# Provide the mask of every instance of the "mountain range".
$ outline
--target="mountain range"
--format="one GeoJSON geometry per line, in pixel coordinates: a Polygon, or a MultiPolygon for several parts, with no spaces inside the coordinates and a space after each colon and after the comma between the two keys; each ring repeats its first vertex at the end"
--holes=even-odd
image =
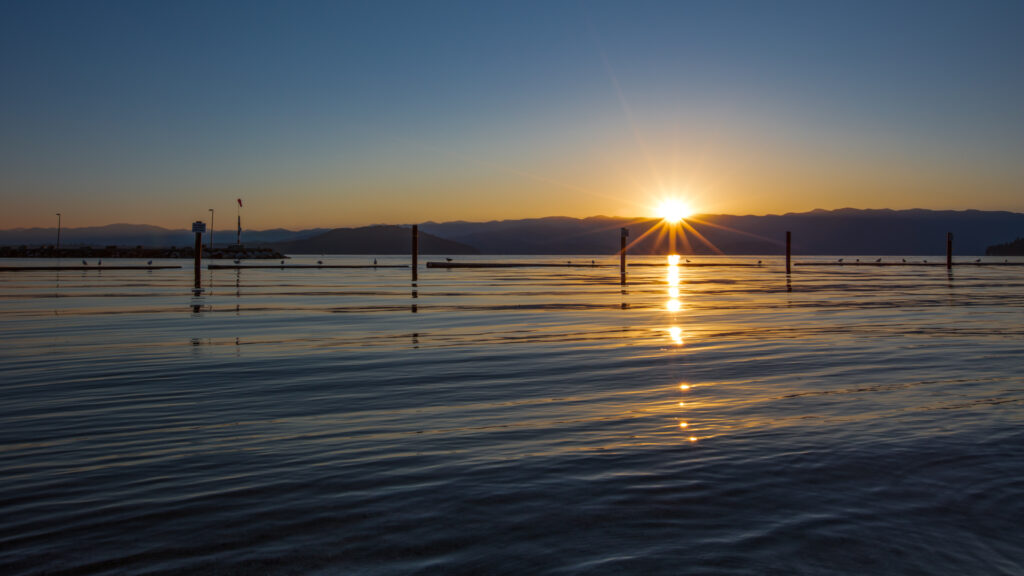
{"type": "MultiPolygon", "coordinates": [[[[331,253],[338,254],[406,254],[411,252],[411,229],[399,226],[378,225],[359,228],[344,228],[336,229],[306,238],[274,244],[274,248],[284,253],[301,254],[331,253]]],[[[478,250],[468,245],[436,236],[421,230],[418,234],[418,252],[422,254],[479,254],[478,250]]]]}
{"type": "Polygon", "coordinates": [[[886,255],[924,255],[945,253],[946,232],[954,233],[954,253],[960,255],[981,255],[991,245],[1006,242],[1024,234],[1024,214],[998,211],[867,210],[841,209],[761,216],[699,215],[689,219],[685,236],[678,233],[685,228],[678,226],[674,248],[669,233],[659,233],[660,220],[606,217],[600,216],[582,219],[560,217],[478,223],[469,222],[425,223],[420,225],[421,230],[475,247],[483,254],[615,254],[619,248],[619,228],[626,227],[629,231],[630,253],[661,254],[672,252],[695,254],[784,254],[786,231],[792,231],[794,253],[812,255],[847,255],[863,254],[886,255]]]}
{"type": "MultiPolygon", "coordinates": [[[[109,245],[154,247],[189,246],[194,242],[194,236],[189,229],[168,229],[156,226],[132,224],[112,224],[94,227],[64,228],[61,231],[61,244],[66,247],[81,246],[105,246],[109,245]]],[[[21,245],[37,246],[56,244],[57,228],[36,228],[0,229],[0,245],[14,246],[21,245]]],[[[319,228],[296,231],[279,228],[266,230],[244,230],[242,236],[243,244],[265,244],[295,240],[316,235],[327,231],[328,229],[319,228]]],[[[233,244],[236,240],[236,229],[214,231],[214,240],[218,246],[233,244]]],[[[209,234],[205,234],[204,243],[209,241],[209,234]]]]}
{"type": "MultiPolygon", "coordinates": [[[[479,222],[427,222],[419,225],[421,254],[615,254],[619,248],[619,228],[628,228],[631,254],[661,254],[671,251],[694,254],[783,254],[786,230],[792,232],[794,254],[877,255],[924,255],[944,253],[946,232],[953,232],[955,255],[983,255],[988,247],[1024,236],[1024,214],[1001,211],[868,210],[842,209],[758,216],[700,215],[688,219],[685,234],[677,234],[674,248],[664,225],[655,219],[596,216],[584,219],[560,217],[479,222]]],[[[266,245],[290,253],[400,254],[409,252],[409,228],[398,226],[369,226],[357,228],[243,231],[242,242],[248,245],[266,245]]],[[[100,227],[63,229],[61,245],[186,246],[194,240],[190,231],[141,225],[118,224],[100,227]]],[[[56,228],[32,228],[0,231],[0,245],[43,245],[56,243],[56,228]]],[[[216,231],[217,245],[235,242],[235,230],[216,231]]]]}

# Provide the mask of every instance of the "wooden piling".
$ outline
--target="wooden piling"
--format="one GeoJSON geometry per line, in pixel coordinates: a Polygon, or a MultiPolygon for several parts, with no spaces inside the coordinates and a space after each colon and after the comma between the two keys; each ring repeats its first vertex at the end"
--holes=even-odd
{"type": "Polygon", "coordinates": [[[620,284],[626,284],[626,268],[627,264],[626,261],[627,239],[629,233],[628,228],[623,227],[620,231],[620,284]]]}
{"type": "Polygon", "coordinates": [[[786,231],[786,273],[789,274],[791,273],[791,231],[786,231]]]}
{"type": "Polygon", "coordinates": [[[411,252],[412,281],[417,281],[418,277],[418,225],[412,225],[411,252]]]}
{"type": "Polygon", "coordinates": [[[194,224],[195,236],[194,259],[194,291],[198,293],[201,289],[201,270],[202,248],[202,233],[194,224]]]}
{"type": "Polygon", "coordinates": [[[952,250],[953,232],[947,232],[946,245],[946,265],[947,269],[952,269],[952,250]]]}

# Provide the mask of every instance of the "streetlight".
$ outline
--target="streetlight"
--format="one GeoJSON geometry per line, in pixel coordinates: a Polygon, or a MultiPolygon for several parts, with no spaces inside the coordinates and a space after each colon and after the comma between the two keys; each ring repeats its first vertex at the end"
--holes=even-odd
{"type": "Polygon", "coordinates": [[[56,248],[59,254],[60,247],[61,229],[61,213],[55,213],[58,218],[58,224],[57,239],[56,248]]]}
{"type": "Polygon", "coordinates": [[[210,222],[210,230],[209,249],[212,253],[214,238],[213,239],[214,232],[214,209],[208,209],[211,215],[210,222]]]}

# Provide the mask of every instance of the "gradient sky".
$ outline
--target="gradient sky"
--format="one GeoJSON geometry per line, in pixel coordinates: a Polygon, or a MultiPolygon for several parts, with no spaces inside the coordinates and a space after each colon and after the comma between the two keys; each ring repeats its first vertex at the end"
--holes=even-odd
{"type": "Polygon", "coordinates": [[[3,3],[0,21],[0,228],[54,225],[59,211],[66,227],[126,222],[181,228],[217,209],[218,228],[231,226],[236,196],[244,198],[246,228],[337,226],[550,216],[649,215],[656,198],[675,191],[702,213],[760,214],[844,207],[873,208],[998,209],[1024,212],[1024,2],[711,1],[633,2],[386,2],[33,1],[3,3]]]}

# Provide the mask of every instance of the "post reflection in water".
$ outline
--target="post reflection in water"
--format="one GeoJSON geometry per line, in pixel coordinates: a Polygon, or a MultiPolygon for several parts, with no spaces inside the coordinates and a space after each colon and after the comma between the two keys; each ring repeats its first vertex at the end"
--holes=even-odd
{"type": "Polygon", "coordinates": [[[197,293],[193,292],[193,296],[190,301],[191,313],[192,316],[198,316],[201,312],[206,303],[205,298],[201,293],[197,293]]]}

